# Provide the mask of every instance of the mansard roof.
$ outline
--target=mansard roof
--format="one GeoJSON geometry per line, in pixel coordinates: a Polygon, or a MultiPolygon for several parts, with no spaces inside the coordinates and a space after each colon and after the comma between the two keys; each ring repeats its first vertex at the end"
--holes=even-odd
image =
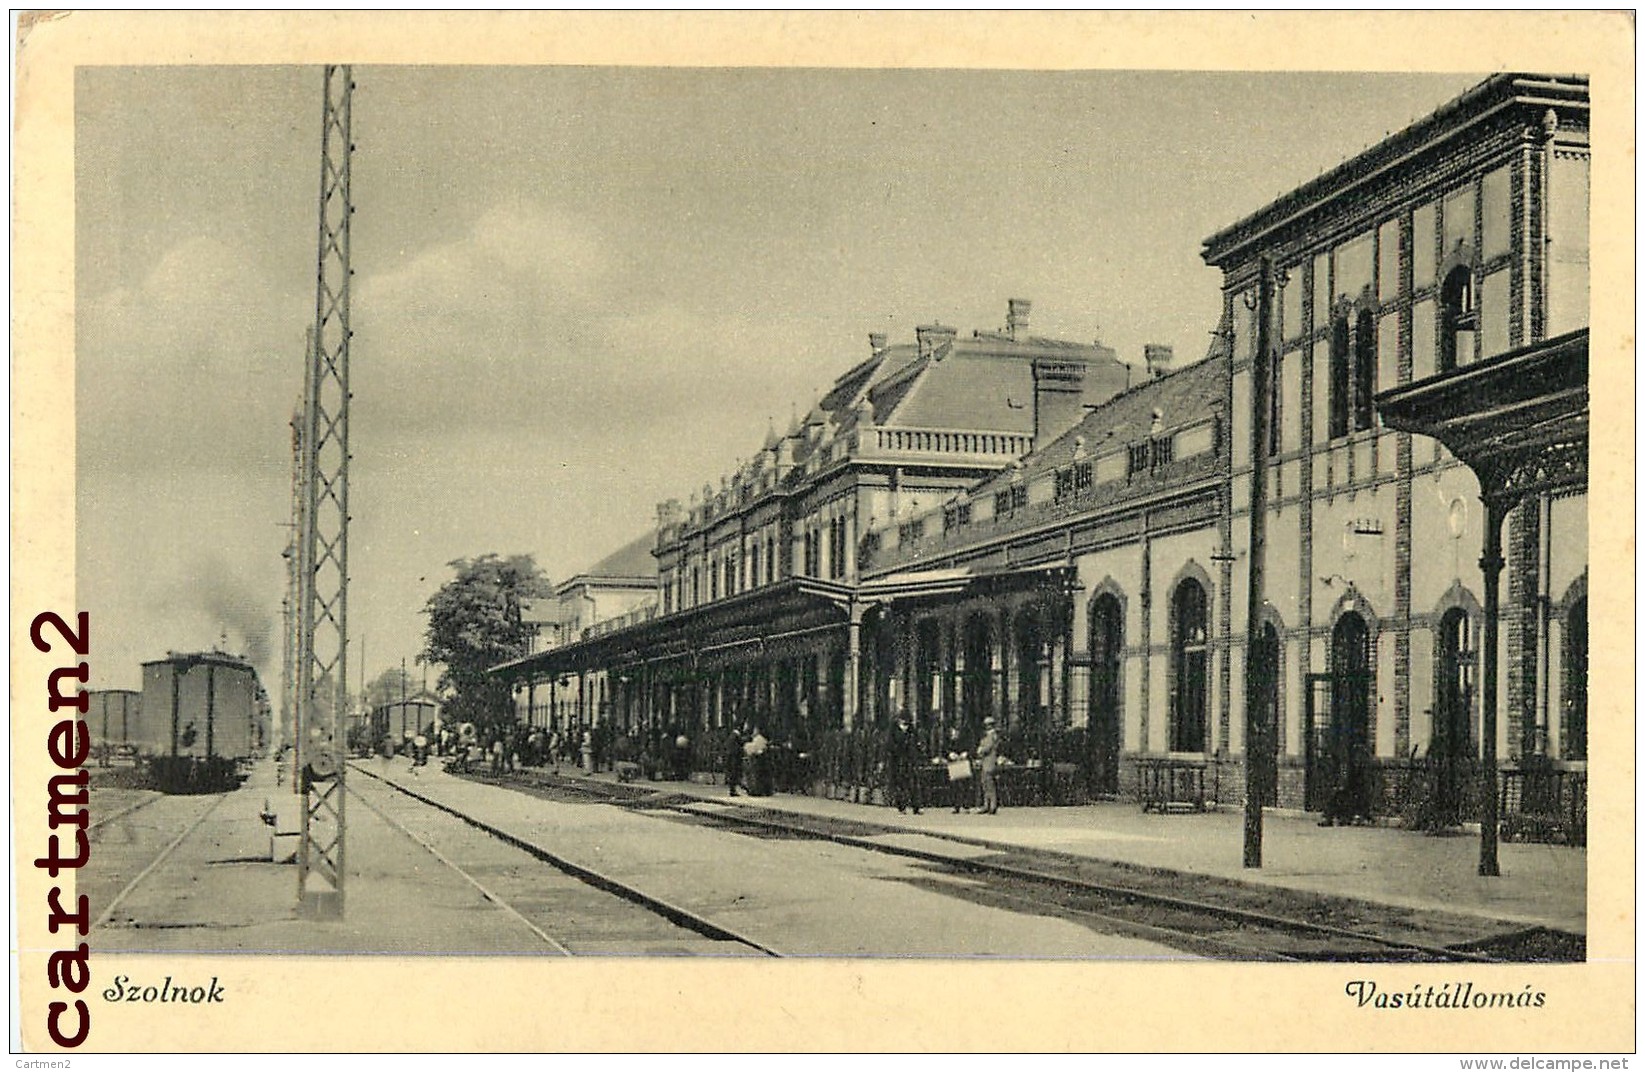
{"type": "Polygon", "coordinates": [[[1394,169],[1407,168],[1451,147],[1455,134],[1514,105],[1527,109],[1538,117],[1550,107],[1563,116],[1561,123],[1578,118],[1584,126],[1590,98],[1587,76],[1502,73],[1487,78],[1422,119],[1205,239],[1201,256],[1209,265],[1225,268],[1249,253],[1249,248],[1317,208],[1394,169]]]}
{"type": "Polygon", "coordinates": [[[977,331],[963,338],[954,329],[933,325],[920,329],[921,342],[887,345],[876,333],[873,354],[840,374],[803,417],[791,421],[785,434],[766,436],[761,456],[737,475],[740,479],[764,469],[785,442],[789,449],[788,459],[803,475],[807,460],[857,429],[870,408],[874,425],[916,430],[969,431],[1031,435],[1034,431],[1034,380],[1036,362],[1065,362],[1085,365],[1086,396],[1100,398],[1121,391],[1131,375],[1112,349],[1097,343],[1082,343],[1027,335],[1025,331],[977,331]]]}
{"type": "Polygon", "coordinates": [[[1225,364],[1213,357],[1157,377],[1148,379],[1090,411],[1079,424],[1041,449],[1023,458],[1021,470],[1009,469],[986,480],[970,493],[975,498],[1073,462],[1078,441],[1083,436],[1084,456],[1087,460],[1123,444],[1146,438],[1153,428],[1155,412],[1159,412],[1161,429],[1174,429],[1223,411],[1225,364]]]}
{"type": "Polygon", "coordinates": [[[655,542],[655,532],[648,532],[603,558],[585,570],[566,580],[556,587],[556,593],[562,593],[581,584],[642,581],[647,586],[654,585],[658,574],[657,562],[652,552],[655,542]]]}

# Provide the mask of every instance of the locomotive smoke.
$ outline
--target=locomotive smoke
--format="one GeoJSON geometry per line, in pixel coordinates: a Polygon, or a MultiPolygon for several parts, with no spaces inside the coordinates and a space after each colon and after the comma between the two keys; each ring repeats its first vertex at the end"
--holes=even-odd
{"type": "Polygon", "coordinates": [[[238,646],[250,663],[261,670],[266,669],[270,655],[274,619],[266,610],[266,603],[241,576],[236,573],[220,557],[210,556],[202,562],[194,577],[195,592],[200,608],[228,634],[230,648],[238,646]]]}

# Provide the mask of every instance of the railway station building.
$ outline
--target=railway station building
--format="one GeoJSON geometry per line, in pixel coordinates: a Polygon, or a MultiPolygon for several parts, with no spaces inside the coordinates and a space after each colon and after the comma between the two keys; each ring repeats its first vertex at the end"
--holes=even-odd
{"type": "Polygon", "coordinates": [[[525,682],[608,672],[615,720],[708,728],[748,719],[800,737],[878,724],[905,707],[935,743],[952,727],[969,741],[986,715],[1006,728],[1006,754],[1033,772],[1033,801],[1137,794],[1162,808],[1244,798],[1246,659],[1256,659],[1263,794],[1274,804],[1321,809],[1350,784],[1368,811],[1442,825],[1480,814],[1483,764],[1494,752],[1507,778],[1531,769],[1555,774],[1549,813],[1572,839],[1584,828],[1587,721],[1587,560],[1588,84],[1582,77],[1493,75],[1425,118],[1205,239],[1201,256],[1222,274],[1222,314],[1209,355],[1182,368],[1160,347],[1134,375],[1104,348],[1027,337],[1027,303],[1012,302],[1006,329],[962,338],[950,328],[924,326],[911,347],[873,338],[872,356],[842,375],[815,408],[719,485],[658,507],[656,614],[498,669],[525,682]],[[1246,645],[1254,447],[1265,470],[1266,577],[1254,653],[1246,645]],[[1265,311],[1273,373],[1266,399],[1252,399],[1253,360],[1265,311]],[[1500,608],[1489,538],[1501,521],[1500,608]],[[1256,405],[1268,417],[1265,443],[1251,442],[1256,405]]]}
{"type": "Polygon", "coordinates": [[[848,728],[885,713],[886,690],[868,687],[885,661],[878,649],[864,649],[862,629],[873,605],[859,590],[865,541],[884,519],[911,517],[1005,468],[1079,421],[1086,410],[1124,391],[1134,374],[1105,346],[1039,338],[1029,333],[1030,301],[1010,301],[1004,328],[961,336],[954,327],[921,325],[913,342],[893,344],[883,334],[870,334],[869,355],[848,368],[803,418],[796,417],[784,432],[771,429],[754,457],[734,473],[658,506],[656,533],[648,548],[656,565],[654,601],[567,637],[567,643],[499,668],[530,695],[547,687],[559,726],[568,716],[557,691],[569,689],[583,701],[570,715],[582,722],[606,715],[618,726],[722,727],[744,720],[786,737],[824,728],[848,728]],[[603,683],[604,693],[589,697],[590,682],[603,683]]]}

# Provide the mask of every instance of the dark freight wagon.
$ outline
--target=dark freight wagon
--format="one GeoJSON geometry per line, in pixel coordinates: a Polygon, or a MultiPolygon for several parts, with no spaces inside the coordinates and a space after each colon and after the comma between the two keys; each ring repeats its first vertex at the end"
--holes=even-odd
{"type": "Polygon", "coordinates": [[[128,731],[157,788],[170,792],[205,792],[237,786],[239,766],[263,749],[267,730],[267,708],[254,667],[236,655],[213,651],[198,653],[168,653],[167,658],[143,663],[143,690],[138,723],[128,731]]]}

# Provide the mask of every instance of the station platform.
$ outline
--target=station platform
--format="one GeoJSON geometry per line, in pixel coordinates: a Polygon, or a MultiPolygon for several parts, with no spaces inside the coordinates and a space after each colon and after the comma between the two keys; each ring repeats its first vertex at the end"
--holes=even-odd
{"type": "MultiPolygon", "coordinates": [[[[973,841],[1001,848],[1055,853],[1133,866],[1436,912],[1458,913],[1582,934],[1587,932],[1587,849],[1538,843],[1499,843],[1500,876],[1479,876],[1480,838],[1477,824],[1437,835],[1384,826],[1320,827],[1317,814],[1277,809],[1264,810],[1261,869],[1244,868],[1243,812],[1229,807],[1198,813],[1144,813],[1135,801],[1009,809],[994,814],[954,813],[947,804],[933,804],[918,814],[900,814],[890,807],[786,793],[762,797],[730,796],[724,785],[657,781],[637,784],[663,792],[675,792],[727,804],[875,824],[898,831],[973,841]]],[[[612,773],[587,774],[562,766],[560,774],[607,782],[617,781],[612,773]]]]}
{"type": "Polygon", "coordinates": [[[99,954],[388,954],[511,955],[544,953],[541,943],[511,920],[480,892],[421,852],[369,809],[355,805],[348,809],[350,836],[347,858],[349,912],[344,920],[312,920],[297,914],[297,870],[291,862],[302,805],[292,790],[289,771],[268,760],[258,762],[243,785],[222,797],[150,874],[142,871],[158,850],[184,827],[186,819],[167,815],[185,809],[204,810],[206,798],[164,797],[101,830],[80,890],[88,895],[95,926],[88,941],[99,954]],[[103,918],[116,892],[140,874],[145,876],[121,897],[108,919],[103,918]],[[276,828],[264,822],[269,811],[278,813],[276,828]]]}

